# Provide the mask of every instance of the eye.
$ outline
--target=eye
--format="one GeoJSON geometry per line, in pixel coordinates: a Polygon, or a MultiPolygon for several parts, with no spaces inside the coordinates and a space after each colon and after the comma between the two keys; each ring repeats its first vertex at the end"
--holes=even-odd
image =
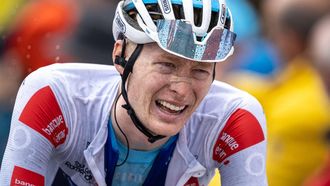
{"type": "Polygon", "coordinates": [[[199,68],[195,69],[193,69],[192,74],[195,79],[201,80],[205,80],[212,74],[207,70],[199,68]]]}
{"type": "Polygon", "coordinates": [[[159,63],[155,63],[157,64],[157,69],[158,67],[159,72],[166,74],[172,73],[176,68],[175,64],[168,62],[157,62],[159,63]]]}

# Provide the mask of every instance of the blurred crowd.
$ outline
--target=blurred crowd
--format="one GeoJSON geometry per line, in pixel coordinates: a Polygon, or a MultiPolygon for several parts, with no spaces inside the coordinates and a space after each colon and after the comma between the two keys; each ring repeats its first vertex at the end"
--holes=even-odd
{"type": "MultiPolygon", "coordinates": [[[[235,31],[238,35],[234,55],[226,62],[216,65],[216,78],[221,81],[225,81],[254,95],[263,105],[267,120],[268,132],[267,172],[270,186],[330,186],[330,58],[330,0],[227,0],[227,4],[231,8],[234,19],[235,31]]],[[[113,16],[118,0],[2,0],[0,6],[0,165],[10,126],[11,113],[18,87],[25,76],[40,67],[54,63],[77,62],[112,64],[111,53],[114,42],[111,29],[113,16]]],[[[214,179],[211,185],[220,184],[214,179]]]]}

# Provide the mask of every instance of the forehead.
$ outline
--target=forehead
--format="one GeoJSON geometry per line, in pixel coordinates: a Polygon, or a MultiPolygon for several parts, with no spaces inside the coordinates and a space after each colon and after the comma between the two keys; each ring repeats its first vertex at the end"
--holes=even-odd
{"type": "Polygon", "coordinates": [[[145,44],[143,51],[144,55],[145,55],[152,61],[165,60],[164,62],[184,63],[189,64],[195,66],[203,66],[207,67],[208,66],[212,66],[212,63],[202,62],[195,61],[183,58],[170,53],[162,49],[155,43],[150,43],[152,44],[145,44]]]}

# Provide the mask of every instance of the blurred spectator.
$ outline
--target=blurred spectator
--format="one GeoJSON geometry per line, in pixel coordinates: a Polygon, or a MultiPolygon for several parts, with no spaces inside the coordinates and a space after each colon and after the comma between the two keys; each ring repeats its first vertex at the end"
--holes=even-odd
{"type": "MultiPolygon", "coordinates": [[[[313,30],[311,37],[311,49],[310,47],[311,55],[314,60],[314,64],[317,69],[322,77],[324,84],[324,86],[327,91],[328,98],[329,110],[330,112],[330,51],[329,53],[330,45],[330,14],[326,15],[321,21],[319,21],[313,30]]],[[[326,140],[328,145],[328,155],[326,160],[317,170],[310,178],[308,178],[304,186],[330,186],[330,125],[328,132],[326,136],[326,140]]]]}
{"type": "Polygon", "coordinates": [[[267,22],[268,33],[278,48],[283,60],[283,69],[277,76],[267,94],[261,99],[267,116],[269,140],[268,147],[267,172],[270,186],[283,186],[302,185],[304,179],[317,167],[323,162],[327,149],[323,139],[324,134],[330,122],[329,114],[328,99],[320,77],[318,73],[314,68],[311,60],[306,52],[309,44],[308,39],[311,29],[317,21],[326,11],[328,0],[317,0],[313,1],[301,0],[283,1],[285,0],[266,0],[264,6],[264,17],[267,22]]]}
{"type": "Polygon", "coordinates": [[[84,62],[110,64],[112,63],[111,52],[114,42],[111,28],[112,24],[111,19],[115,11],[117,0],[111,1],[104,0],[82,1],[62,0],[57,1],[49,0],[33,1],[26,6],[20,14],[8,39],[8,44],[7,48],[14,50],[22,63],[25,75],[42,66],[48,65],[57,62],[84,62]]]}
{"type": "Polygon", "coordinates": [[[16,16],[20,9],[26,2],[25,0],[3,0],[1,1],[0,10],[0,33],[3,39],[5,36],[5,32],[10,26],[13,20],[16,16]]]}
{"type": "Polygon", "coordinates": [[[267,164],[268,170],[269,184],[274,186],[301,185],[304,179],[317,167],[322,163],[326,152],[326,146],[323,140],[323,137],[329,122],[329,112],[327,102],[327,97],[320,77],[313,67],[311,61],[306,53],[310,31],[315,23],[325,11],[325,1],[283,1],[267,0],[264,5],[269,36],[272,38],[278,48],[282,58],[284,67],[273,82],[274,83],[262,100],[268,120],[269,141],[268,146],[268,159],[267,164]],[[278,9],[273,7],[278,6],[278,9]]]}
{"type": "Polygon", "coordinates": [[[23,8],[11,29],[11,33],[9,34],[7,39],[6,50],[9,51],[15,52],[18,59],[21,63],[20,65],[23,67],[23,73],[26,75],[40,67],[57,62],[63,62],[70,55],[60,47],[66,37],[67,38],[73,31],[77,21],[77,9],[75,4],[70,1],[60,0],[56,1],[50,0],[44,0],[42,1],[32,1],[23,8]]]}
{"type": "Polygon", "coordinates": [[[65,46],[71,55],[72,54],[74,57],[74,61],[94,63],[105,64],[112,64],[112,50],[114,43],[114,39],[112,33],[112,21],[116,7],[119,0],[94,0],[92,1],[86,0],[79,2],[80,10],[80,15],[77,27],[72,35],[69,40],[66,41],[65,46]]]}
{"type": "Polygon", "coordinates": [[[330,99],[330,14],[326,16],[318,22],[316,26],[313,30],[311,37],[311,47],[310,49],[312,58],[314,59],[313,63],[322,77],[324,82],[324,85],[327,91],[329,97],[330,99]]]}
{"type": "Polygon", "coordinates": [[[279,67],[279,60],[276,51],[269,41],[262,35],[261,27],[260,22],[260,13],[256,11],[256,7],[251,4],[249,0],[241,0],[237,1],[228,1],[227,3],[230,8],[232,13],[234,16],[234,31],[237,35],[234,55],[229,58],[226,63],[217,64],[217,71],[216,78],[220,80],[226,81],[232,78],[243,72],[248,73],[264,76],[270,76],[274,74],[279,67]]]}

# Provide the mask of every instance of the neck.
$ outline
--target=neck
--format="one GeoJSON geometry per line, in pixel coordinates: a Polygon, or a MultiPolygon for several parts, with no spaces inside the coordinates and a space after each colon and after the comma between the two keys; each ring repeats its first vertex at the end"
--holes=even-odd
{"type": "Polygon", "coordinates": [[[168,137],[160,140],[153,143],[148,142],[148,137],[146,136],[136,128],[130,117],[127,112],[122,106],[122,105],[126,103],[121,95],[120,96],[117,102],[116,101],[113,107],[112,106],[111,115],[112,125],[116,135],[117,139],[123,144],[127,145],[125,137],[122,133],[118,127],[119,124],[119,126],[128,138],[129,146],[131,149],[138,150],[151,150],[157,148],[166,143],[166,141],[170,138],[168,137]],[[116,108],[116,113],[115,111],[116,108]]]}

